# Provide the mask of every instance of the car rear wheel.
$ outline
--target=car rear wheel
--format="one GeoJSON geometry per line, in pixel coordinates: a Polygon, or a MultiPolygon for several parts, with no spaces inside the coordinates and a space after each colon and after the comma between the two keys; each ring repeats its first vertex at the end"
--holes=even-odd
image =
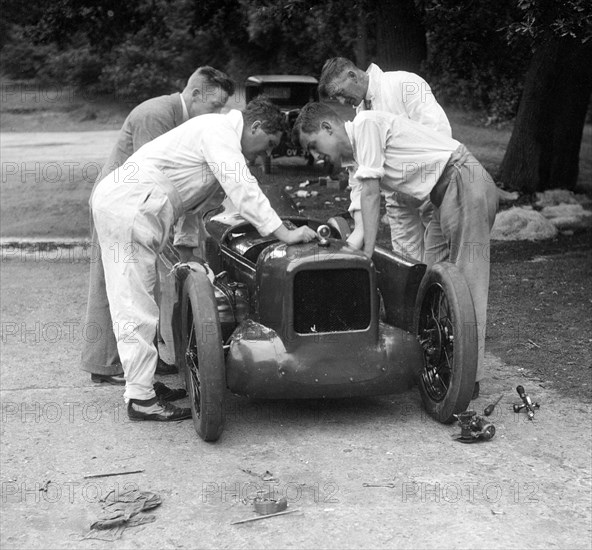
{"type": "Polygon", "coordinates": [[[194,425],[197,433],[205,441],[216,441],[222,433],[224,425],[224,396],[226,388],[225,365],[221,330],[213,287],[205,272],[198,270],[192,270],[184,281],[182,293],[181,311],[182,327],[182,349],[185,350],[184,365],[187,391],[189,395],[194,425]]]}
{"type": "Polygon", "coordinates": [[[423,364],[419,378],[419,391],[428,414],[440,422],[449,423],[455,420],[454,415],[465,411],[471,399],[474,387],[477,365],[477,343],[475,311],[471,294],[463,275],[454,264],[443,262],[430,267],[421,282],[418,292],[415,310],[415,327],[418,338],[423,349],[423,364]]]}

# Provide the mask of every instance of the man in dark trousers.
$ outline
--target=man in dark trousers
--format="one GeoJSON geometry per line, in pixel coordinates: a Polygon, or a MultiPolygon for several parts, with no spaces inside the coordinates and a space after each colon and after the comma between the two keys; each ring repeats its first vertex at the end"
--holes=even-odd
{"type": "MultiPolygon", "coordinates": [[[[96,182],[91,195],[91,200],[97,184],[106,175],[124,164],[129,157],[145,144],[196,116],[212,113],[219,113],[234,92],[234,83],[223,73],[209,66],[205,66],[197,69],[190,77],[183,92],[153,98],[140,104],[130,112],[121,129],[117,141],[96,182]]],[[[93,382],[125,385],[122,366],[118,355],[115,332],[122,329],[113,325],[105,285],[105,279],[100,247],[96,232],[93,226],[92,237],[93,260],[90,267],[89,292],[85,323],[88,335],[92,334],[94,338],[87,338],[83,344],[81,369],[90,373],[93,382]]],[[[175,241],[182,258],[187,259],[192,248],[199,245],[197,234],[181,230],[182,219],[175,241]]],[[[159,359],[158,374],[176,373],[176,368],[159,359]]],[[[125,250],[114,251],[115,254],[125,255],[125,250]]],[[[194,221],[184,225],[200,225],[194,221]]]]}

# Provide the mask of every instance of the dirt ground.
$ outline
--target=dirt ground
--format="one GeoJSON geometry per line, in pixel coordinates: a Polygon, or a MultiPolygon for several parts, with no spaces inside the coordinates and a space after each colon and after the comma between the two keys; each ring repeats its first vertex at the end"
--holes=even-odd
{"type": "MultiPolygon", "coordinates": [[[[581,392],[575,390],[577,381],[537,370],[552,350],[566,352],[591,334],[584,303],[567,309],[562,282],[579,273],[589,303],[589,247],[560,255],[546,254],[546,263],[537,255],[493,252],[492,300],[487,357],[488,374],[479,399],[471,404],[478,412],[500,395],[504,396],[491,418],[497,430],[493,441],[467,446],[453,440],[460,428],[438,424],[424,414],[416,388],[392,396],[332,401],[253,401],[229,395],[226,410],[227,427],[218,443],[206,444],[197,437],[190,421],[166,425],[128,422],[120,388],[94,385],[77,367],[82,339],[89,336],[81,322],[86,298],[87,262],[51,261],[48,256],[4,261],[0,266],[2,294],[2,457],[1,480],[2,491],[1,548],[507,548],[519,544],[534,548],[591,548],[591,490],[589,418],[589,351],[580,356],[588,365],[579,365],[581,392]],[[163,501],[152,523],[126,530],[120,541],[82,540],[100,509],[98,500],[112,490],[135,488],[158,493],[163,501]],[[252,501],[259,491],[286,497],[294,514],[240,525],[230,523],[254,516],[252,501]],[[510,410],[520,383],[541,406],[533,422],[510,410]],[[510,305],[532,288],[541,302],[524,299],[533,306],[518,317],[510,305]],[[501,331],[497,323],[520,322],[540,316],[541,323],[519,335],[511,326],[501,331]],[[139,474],[84,479],[86,474],[142,470],[139,474]],[[557,275],[551,285],[534,274],[548,273],[552,264],[557,275]],[[542,322],[550,314],[562,330],[542,322]],[[541,347],[525,352],[529,340],[541,347]],[[585,324],[573,332],[581,313],[585,324]],[[546,288],[558,288],[561,294],[546,293],[546,288]],[[523,360],[528,354],[535,355],[530,364],[523,360]],[[363,484],[392,485],[387,487],[368,487],[363,484]],[[546,308],[539,314],[532,311],[539,306],[546,308]]],[[[162,380],[174,387],[179,381],[172,375],[162,380]]],[[[557,370],[569,363],[554,357],[557,370]]]]}

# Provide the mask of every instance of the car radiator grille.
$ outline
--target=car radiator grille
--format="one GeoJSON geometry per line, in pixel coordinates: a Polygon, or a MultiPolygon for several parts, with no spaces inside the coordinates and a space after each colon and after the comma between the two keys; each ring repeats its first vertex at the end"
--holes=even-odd
{"type": "Polygon", "coordinates": [[[297,333],[304,334],[319,332],[336,332],[367,329],[371,320],[371,301],[369,272],[363,269],[336,269],[334,270],[309,270],[297,272],[294,279],[294,329],[297,333]]]}

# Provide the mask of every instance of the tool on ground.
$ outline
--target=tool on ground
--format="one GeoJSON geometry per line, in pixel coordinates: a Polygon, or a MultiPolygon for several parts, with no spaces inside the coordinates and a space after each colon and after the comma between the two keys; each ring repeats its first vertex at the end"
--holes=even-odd
{"type": "Polygon", "coordinates": [[[522,400],[528,416],[529,420],[534,420],[534,407],[532,402],[530,398],[526,393],[524,388],[522,385],[518,385],[516,388],[518,394],[522,400]]]}
{"type": "Polygon", "coordinates": [[[503,394],[495,401],[495,402],[487,406],[484,410],[484,416],[490,416],[493,412],[496,406],[502,398],[503,394]]]}
{"type": "Polygon", "coordinates": [[[492,439],[495,434],[495,429],[494,425],[482,417],[477,415],[476,412],[471,410],[472,411],[466,411],[457,415],[453,415],[458,419],[461,430],[461,434],[455,437],[456,440],[464,443],[474,443],[480,441],[487,441],[492,439]]]}
{"type": "MultiPolygon", "coordinates": [[[[515,404],[513,405],[513,409],[515,413],[518,413],[527,407],[526,406],[525,404],[519,404],[521,405],[515,404]]],[[[540,407],[539,403],[537,402],[536,402],[531,406],[535,409],[539,409],[540,407]]]]}
{"type": "Polygon", "coordinates": [[[262,515],[269,515],[278,513],[283,511],[287,509],[288,504],[286,498],[284,497],[277,499],[273,498],[273,497],[269,495],[267,496],[259,496],[253,501],[254,506],[254,510],[258,513],[262,515]]]}
{"type": "Polygon", "coordinates": [[[253,517],[231,523],[231,525],[243,524],[244,523],[261,520],[273,517],[290,514],[301,511],[298,508],[293,510],[288,510],[272,514],[253,517]]]}
{"type": "Polygon", "coordinates": [[[115,472],[100,474],[94,474],[84,475],[83,478],[86,479],[93,478],[106,477],[124,475],[132,474],[141,473],[145,471],[144,469],[138,469],[140,470],[125,471],[115,472]]]}

